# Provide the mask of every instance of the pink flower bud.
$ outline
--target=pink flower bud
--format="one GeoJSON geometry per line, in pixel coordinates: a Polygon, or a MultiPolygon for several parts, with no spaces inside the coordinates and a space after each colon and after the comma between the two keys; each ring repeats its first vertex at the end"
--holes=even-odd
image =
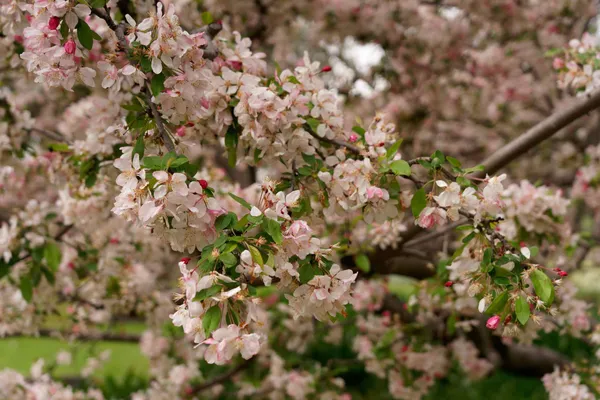
{"type": "Polygon", "coordinates": [[[180,259],[180,262],[182,262],[187,265],[190,261],[192,259],[188,257],[184,257],[180,259]]]}
{"type": "Polygon", "coordinates": [[[208,186],[208,182],[206,180],[202,179],[198,181],[199,183],[202,188],[202,189],[206,189],[208,186]]]}
{"type": "Polygon", "coordinates": [[[231,68],[232,70],[239,71],[241,70],[243,65],[242,62],[234,60],[228,60],[227,63],[231,68]]]}
{"type": "Polygon", "coordinates": [[[76,50],[76,46],[75,42],[72,38],[68,40],[67,41],[64,45],[64,49],[67,54],[74,54],[76,50]]]}
{"type": "Polygon", "coordinates": [[[61,21],[59,17],[54,16],[50,18],[48,24],[48,28],[51,30],[56,30],[58,27],[61,21]]]}
{"type": "Polygon", "coordinates": [[[332,67],[328,65],[327,65],[323,67],[321,71],[322,72],[330,72],[332,69],[332,67]]]}
{"type": "Polygon", "coordinates": [[[493,315],[495,316],[490,317],[487,322],[486,325],[487,328],[491,330],[495,330],[498,326],[500,322],[500,317],[497,315],[493,315]]]}
{"type": "Polygon", "coordinates": [[[183,126],[181,126],[176,129],[176,134],[181,137],[184,137],[185,135],[185,127],[183,126]]]}
{"type": "Polygon", "coordinates": [[[349,140],[351,143],[355,143],[358,139],[358,136],[354,133],[350,135],[349,140]]]}
{"type": "Polygon", "coordinates": [[[452,281],[449,281],[445,282],[444,286],[449,288],[449,287],[453,286],[453,282],[452,281]]]}
{"type": "Polygon", "coordinates": [[[568,276],[568,273],[564,271],[562,271],[562,270],[558,272],[558,274],[560,277],[564,277],[568,276]]]}
{"type": "Polygon", "coordinates": [[[564,67],[565,65],[564,60],[558,57],[557,57],[553,59],[553,68],[556,69],[560,69],[564,67]]]}

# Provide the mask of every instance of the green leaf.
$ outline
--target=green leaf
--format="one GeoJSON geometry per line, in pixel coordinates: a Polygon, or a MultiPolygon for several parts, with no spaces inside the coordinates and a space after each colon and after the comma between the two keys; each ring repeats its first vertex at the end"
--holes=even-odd
{"type": "Polygon", "coordinates": [[[476,233],[474,231],[470,233],[462,239],[462,243],[466,244],[468,243],[475,237],[476,233]]]}
{"type": "Polygon", "coordinates": [[[486,310],[486,313],[491,314],[499,314],[504,308],[508,300],[509,294],[505,291],[500,294],[494,298],[494,299],[491,303],[486,310]]]}
{"type": "Polygon", "coordinates": [[[77,28],[77,35],[78,39],[82,46],[88,50],[91,50],[93,45],[93,38],[92,31],[88,24],[80,18],[77,28]]]}
{"type": "Polygon", "coordinates": [[[66,152],[70,151],[69,146],[68,144],[64,143],[52,143],[48,146],[50,150],[57,152],[66,152]]]}
{"type": "Polygon", "coordinates": [[[61,251],[58,245],[54,242],[47,242],[44,248],[44,257],[46,261],[47,266],[49,267],[51,271],[56,272],[58,269],[61,259],[61,251]]]}
{"type": "Polygon", "coordinates": [[[143,72],[148,73],[152,71],[151,62],[150,58],[144,56],[141,58],[140,65],[143,72]]]}
{"type": "Polygon", "coordinates": [[[305,162],[309,165],[312,166],[316,165],[316,159],[315,155],[310,155],[303,153],[302,152],[302,157],[305,162]]]}
{"type": "Polygon", "coordinates": [[[443,153],[441,151],[437,150],[431,157],[431,165],[435,167],[438,167],[442,165],[445,161],[445,157],[443,153]]]}
{"type": "Polygon", "coordinates": [[[106,295],[107,297],[111,297],[114,295],[119,296],[121,288],[119,280],[114,276],[110,276],[107,283],[106,290],[106,295]]]}
{"type": "Polygon", "coordinates": [[[320,272],[319,268],[309,263],[305,263],[298,268],[299,278],[299,279],[302,284],[306,284],[308,282],[316,275],[320,272]]]}
{"type": "Polygon", "coordinates": [[[447,156],[446,159],[453,167],[460,168],[461,166],[461,162],[455,158],[453,157],[447,156]]]}
{"type": "Polygon", "coordinates": [[[486,248],[486,251],[485,249],[483,257],[482,261],[482,265],[487,265],[491,263],[493,254],[493,250],[490,248],[486,248]]]}
{"type": "Polygon", "coordinates": [[[355,126],[352,128],[352,132],[353,131],[362,137],[364,137],[366,130],[363,128],[359,126],[355,126]]]}
{"type": "Polygon", "coordinates": [[[224,253],[219,256],[219,260],[224,264],[229,267],[236,266],[238,263],[237,257],[231,253],[230,252],[228,253],[224,253]]]}
{"type": "Polygon", "coordinates": [[[102,37],[94,31],[93,30],[91,31],[92,37],[93,39],[97,41],[101,41],[102,39],[102,37]]]}
{"type": "Polygon", "coordinates": [[[158,156],[147,156],[142,159],[142,166],[145,168],[153,170],[161,170],[165,167],[164,166],[162,162],[162,157],[158,156]]]}
{"type": "Polygon", "coordinates": [[[403,139],[399,139],[401,140],[397,140],[392,146],[387,149],[386,154],[386,158],[389,159],[394,158],[392,157],[396,154],[400,147],[403,141],[403,139]]]}
{"type": "Polygon", "coordinates": [[[135,154],[139,154],[140,159],[142,159],[144,154],[145,146],[143,134],[140,134],[134,146],[132,153],[132,159],[135,154]]]}
{"type": "Polygon", "coordinates": [[[530,316],[530,308],[529,304],[523,296],[519,296],[516,301],[515,303],[515,307],[516,315],[518,320],[522,325],[526,325],[527,322],[530,316]]]}
{"type": "Polygon", "coordinates": [[[451,336],[455,333],[456,329],[457,318],[456,313],[452,313],[448,319],[447,322],[447,334],[451,336]]]}
{"type": "Polygon", "coordinates": [[[464,172],[468,174],[473,172],[484,171],[485,169],[486,168],[482,165],[479,165],[477,166],[465,169],[464,172]]]}
{"type": "Polygon", "coordinates": [[[426,207],[427,203],[426,195],[424,189],[420,188],[422,189],[417,190],[413,196],[411,202],[411,208],[414,218],[418,218],[422,210],[426,207]]]}
{"type": "Polygon", "coordinates": [[[103,8],[104,6],[107,2],[107,0],[90,0],[89,2],[89,6],[92,8],[103,8]]]}
{"type": "Polygon", "coordinates": [[[554,297],[554,287],[550,278],[542,271],[536,268],[530,275],[531,280],[533,284],[535,291],[538,297],[548,306],[552,304],[554,297]]]}
{"type": "Polygon", "coordinates": [[[265,218],[262,223],[262,227],[265,231],[273,240],[277,244],[281,244],[283,240],[283,236],[281,231],[281,227],[278,222],[270,218],[265,218]]]}
{"type": "Polygon", "coordinates": [[[49,284],[53,285],[55,283],[55,279],[54,272],[49,269],[45,267],[42,267],[41,271],[45,277],[49,284]]]}
{"type": "Polygon", "coordinates": [[[208,25],[212,23],[213,22],[213,18],[210,12],[206,11],[201,14],[201,16],[202,20],[205,25],[208,25]]]}
{"type": "Polygon", "coordinates": [[[228,129],[225,136],[225,143],[228,154],[228,163],[231,168],[235,167],[237,159],[237,155],[238,135],[232,124],[228,129]]]}
{"type": "Polygon", "coordinates": [[[33,284],[31,278],[27,276],[22,276],[20,279],[19,287],[23,297],[29,303],[32,299],[33,293],[33,284]]]}
{"type": "Polygon", "coordinates": [[[253,261],[257,263],[261,266],[265,265],[264,264],[264,262],[262,256],[260,252],[256,247],[249,245],[248,246],[248,250],[250,251],[253,261]]]}
{"type": "Polygon", "coordinates": [[[237,202],[249,210],[253,209],[252,208],[252,206],[247,201],[242,198],[238,196],[233,194],[234,193],[229,193],[230,197],[231,197],[237,202]]]}
{"type": "Polygon", "coordinates": [[[390,165],[390,168],[395,175],[410,176],[411,174],[411,168],[409,164],[405,161],[403,160],[395,160],[397,161],[393,161],[390,165]]]}
{"type": "Polygon", "coordinates": [[[222,289],[222,286],[218,285],[214,285],[208,288],[204,289],[203,289],[197,292],[193,300],[196,301],[202,301],[208,298],[216,295],[220,293],[222,289]]]}
{"type": "Polygon", "coordinates": [[[154,96],[158,96],[164,89],[165,74],[161,73],[160,74],[154,75],[151,82],[151,91],[154,96]]]}
{"type": "Polygon", "coordinates": [[[494,279],[494,283],[498,285],[505,286],[510,284],[511,283],[509,279],[505,277],[501,276],[496,276],[494,279]]]}
{"type": "Polygon", "coordinates": [[[532,258],[536,257],[539,253],[539,248],[536,246],[531,246],[530,248],[529,246],[530,254],[530,258],[532,258]]]}
{"type": "Polygon", "coordinates": [[[202,323],[205,334],[208,338],[212,332],[217,329],[220,323],[222,313],[220,307],[216,305],[208,309],[202,319],[202,323]]]}
{"type": "Polygon", "coordinates": [[[298,174],[302,176],[311,176],[313,172],[313,170],[308,166],[304,166],[297,169],[298,174]]]}
{"type": "Polygon", "coordinates": [[[308,118],[306,121],[307,123],[315,134],[317,133],[318,126],[320,125],[320,121],[314,118],[308,118]]]}
{"type": "Polygon", "coordinates": [[[61,23],[60,30],[61,36],[64,42],[65,41],[68,36],[69,32],[69,28],[65,20],[63,19],[61,23]]]}
{"type": "Polygon", "coordinates": [[[176,169],[188,163],[189,161],[186,156],[180,155],[170,159],[169,160],[166,166],[170,169],[176,169]]]}
{"type": "Polygon", "coordinates": [[[215,222],[215,228],[218,230],[223,230],[225,229],[233,223],[233,219],[231,214],[229,213],[227,214],[223,214],[218,217],[215,222]]]}
{"type": "Polygon", "coordinates": [[[369,272],[371,268],[370,261],[367,255],[363,254],[360,254],[355,257],[355,263],[358,268],[364,272],[367,273],[369,272]]]}
{"type": "Polygon", "coordinates": [[[471,186],[471,181],[464,177],[460,176],[456,178],[456,182],[461,186],[471,186]]]}

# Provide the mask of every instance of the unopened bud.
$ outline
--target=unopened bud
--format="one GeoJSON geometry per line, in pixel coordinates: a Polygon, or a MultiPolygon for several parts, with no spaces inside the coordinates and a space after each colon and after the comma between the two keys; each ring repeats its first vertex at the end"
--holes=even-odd
{"type": "Polygon", "coordinates": [[[64,49],[67,54],[74,54],[76,50],[76,44],[75,42],[72,38],[68,40],[67,41],[64,45],[64,49]]]}

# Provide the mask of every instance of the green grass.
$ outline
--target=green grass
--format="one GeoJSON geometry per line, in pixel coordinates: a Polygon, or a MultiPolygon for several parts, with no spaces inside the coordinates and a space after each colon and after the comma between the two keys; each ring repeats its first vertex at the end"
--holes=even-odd
{"type": "MultiPolygon", "coordinates": [[[[42,357],[48,365],[53,364],[59,351],[64,350],[71,352],[73,357],[71,365],[67,366],[57,366],[53,372],[53,376],[64,377],[78,375],[81,369],[85,367],[86,361],[90,356],[98,356],[105,350],[111,350],[110,358],[95,372],[94,377],[101,378],[111,376],[117,379],[122,378],[130,372],[142,377],[148,377],[149,362],[140,352],[139,345],[135,343],[105,342],[76,342],[72,343],[50,338],[29,338],[16,338],[0,339],[0,370],[6,368],[14,369],[23,374],[28,375],[32,364],[42,357]]],[[[104,331],[116,333],[141,334],[146,328],[142,322],[128,321],[110,329],[106,326],[100,328],[104,331]]],[[[65,321],[48,319],[46,327],[50,329],[66,329],[65,321]]]]}
{"type": "Polygon", "coordinates": [[[48,364],[54,362],[57,353],[61,350],[71,351],[73,355],[73,360],[70,366],[57,366],[54,375],[60,377],[77,375],[85,365],[89,355],[99,355],[102,351],[111,350],[111,356],[95,374],[96,378],[110,376],[120,377],[131,371],[140,376],[148,376],[148,360],[140,353],[139,346],[134,343],[100,342],[96,343],[79,343],[71,345],[62,341],[48,338],[11,338],[0,340],[0,369],[9,368],[14,369],[28,376],[33,361],[43,358],[48,364]]]}

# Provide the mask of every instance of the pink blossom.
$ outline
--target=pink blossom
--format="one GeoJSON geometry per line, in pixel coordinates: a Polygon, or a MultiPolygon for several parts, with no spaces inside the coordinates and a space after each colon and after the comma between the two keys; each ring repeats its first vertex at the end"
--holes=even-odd
{"type": "Polygon", "coordinates": [[[486,323],[486,327],[491,330],[496,330],[499,325],[500,321],[500,317],[498,315],[494,315],[488,319],[486,323]]]}

